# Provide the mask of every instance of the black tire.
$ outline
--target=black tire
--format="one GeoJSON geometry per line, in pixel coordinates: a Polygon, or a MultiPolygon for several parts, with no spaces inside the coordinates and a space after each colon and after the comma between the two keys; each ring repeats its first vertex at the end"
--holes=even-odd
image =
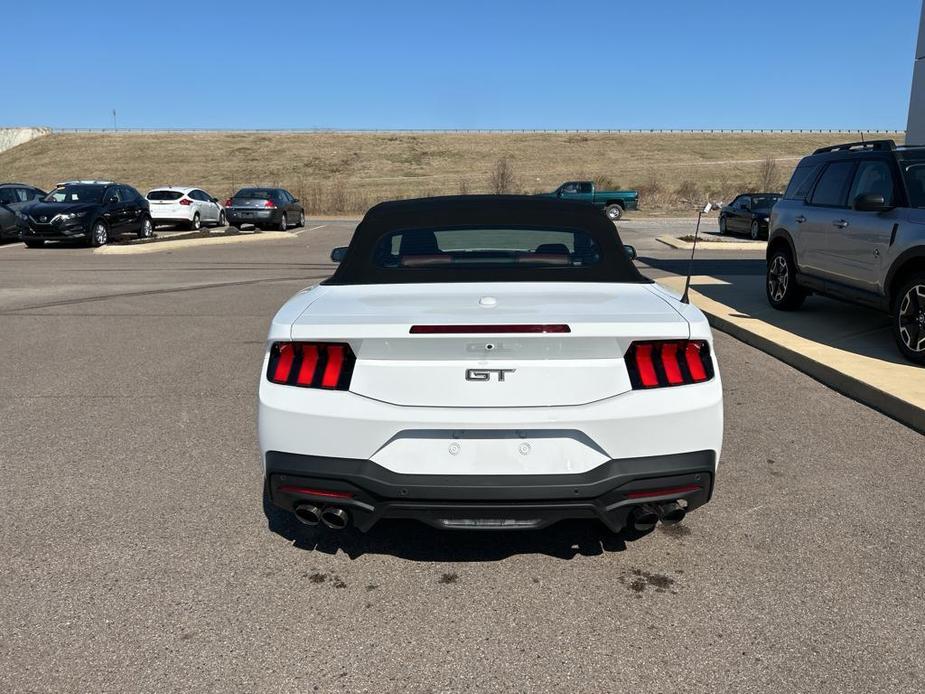
{"type": "Polygon", "coordinates": [[[288,223],[286,214],[285,213],[281,216],[278,228],[279,231],[288,231],[288,223]]]}
{"type": "Polygon", "coordinates": [[[807,295],[807,291],[798,285],[795,277],[796,267],[788,249],[779,248],[772,253],[768,260],[765,286],[768,302],[774,308],[780,310],[797,310],[803,303],[807,295]]]}
{"type": "Polygon", "coordinates": [[[622,218],[624,211],[622,206],[618,204],[612,204],[606,206],[604,211],[607,217],[612,221],[617,221],[622,218]]]}
{"type": "Polygon", "coordinates": [[[300,213],[298,223],[296,224],[296,228],[300,228],[304,227],[305,223],[305,214],[304,210],[301,210],[300,213]]]}
{"type": "Polygon", "coordinates": [[[108,242],[108,230],[104,222],[97,220],[91,227],[87,240],[87,244],[92,247],[100,247],[104,245],[108,242]]]}
{"type": "Polygon", "coordinates": [[[721,215],[719,218],[719,235],[726,235],[728,231],[727,228],[727,222],[725,216],[721,215]]]}
{"type": "Polygon", "coordinates": [[[753,220],[750,227],[750,238],[753,240],[759,240],[762,236],[759,223],[757,220],[753,220]]]}
{"type": "Polygon", "coordinates": [[[154,226],[149,217],[143,217],[139,230],[137,233],[138,238],[141,239],[152,238],[154,234],[154,226]]]}
{"type": "Polygon", "coordinates": [[[906,359],[917,364],[925,365],[925,271],[919,271],[906,278],[902,283],[894,298],[892,310],[892,321],[894,337],[899,350],[906,359]]]}
{"type": "Polygon", "coordinates": [[[227,225],[227,219],[224,211],[222,210],[220,214],[217,226],[222,227],[228,226],[227,225]]]}
{"type": "Polygon", "coordinates": [[[197,231],[201,229],[201,218],[198,212],[195,212],[192,220],[186,225],[189,230],[197,231]]]}
{"type": "Polygon", "coordinates": [[[40,248],[45,245],[45,241],[42,239],[31,239],[27,240],[23,240],[27,248],[40,248]]]}

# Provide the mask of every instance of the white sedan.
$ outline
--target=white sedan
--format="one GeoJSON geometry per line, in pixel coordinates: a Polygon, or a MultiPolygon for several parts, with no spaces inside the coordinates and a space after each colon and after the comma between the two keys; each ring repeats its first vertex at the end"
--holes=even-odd
{"type": "Polygon", "coordinates": [[[309,525],[367,530],[383,518],[414,518],[442,529],[536,529],[566,518],[596,519],[615,532],[627,526],[646,532],[660,522],[675,523],[712,496],[723,435],[723,398],[710,329],[703,313],[639,274],[609,219],[588,204],[541,198],[474,196],[383,203],[368,212],[347,248],[335,249],[331,260],[343,261],[331,278],[292,297],[277,313],[270,326],[259,389],[259,439],[269,500],[309,525]]]}
{"type": "Polygon", "coordinates": [[[153,189],[146,195],[150,209],[150,215],[155,225],[180,224],[191,230],[199,230],[203,225],[226,226],[226,218],[224,208],[218,200],[200,188],[177,186],[166,186],[153,189]]]}

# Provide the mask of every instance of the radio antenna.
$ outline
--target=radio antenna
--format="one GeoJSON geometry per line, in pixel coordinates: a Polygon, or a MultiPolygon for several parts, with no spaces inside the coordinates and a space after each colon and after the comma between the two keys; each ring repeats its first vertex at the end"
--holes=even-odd
{"type": "Polygon", "coordinates": [[[684,289],[681,299],[681,303],[689,304],[689,290],[693,268],[693,264],[697,243],[699,236],[699,231],[702,215],[709,212],[714,208],[713,204],[708,202],[698,211],[698,215],[694,238],[692,246],[684,289]]]}

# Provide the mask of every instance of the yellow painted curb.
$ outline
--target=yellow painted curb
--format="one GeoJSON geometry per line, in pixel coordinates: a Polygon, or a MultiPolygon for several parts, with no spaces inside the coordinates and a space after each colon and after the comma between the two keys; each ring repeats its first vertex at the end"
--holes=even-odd
{"type": "Polygon", "coordinates": [[[194,238],[122,245],[108,245],[95,249],[93,253],[120,255],[152,253],[188,249],[206,246],[228,245],[232,244],[297,238],[294,234],[287,232],[259,232],[261,233],[246,234],[209,238],[194,238]]]}
{"type": "MultiPolygon", "coordinates": [[[[706,240],[701,237],[697,243],[697,248],[707,248],[711,250],[758,250],[763,251],[766,247],[766,243],[748,242],[721,242],[706,240]]],[[[690,250],[693,248],[693,243],[685,241],[673,236],[668,235],[656,236],[656,240],[675,249],[690,250]]]]}
{"type": "MultiPolygon", "coordinates": [[[[895,363],[847,351],[800,336],[766,322],[757,317],[744,314],[691,289],[690,294],[691,302],[703,311],[713,327],[763,351],[805,373],[833,389],[869,406],[918,431],[925,433],[925,375],[921,367],[911,364],[895,363]]],[[[659,283],[674,292],[683,291],[684,277],[677,276],[658,279],[659,283]]]]}

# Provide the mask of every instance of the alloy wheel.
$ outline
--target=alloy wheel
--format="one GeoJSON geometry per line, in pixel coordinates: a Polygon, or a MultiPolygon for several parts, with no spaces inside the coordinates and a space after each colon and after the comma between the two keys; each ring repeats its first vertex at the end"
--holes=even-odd
{"type": "Polygon", "coordinates": [[[145,219],[142,224],[141,233],[141,238],[150,238],[153,234],[153,228],[152,223],[149,219],[145,219]]]}
{"type": "Polygon", "coordinates": [[[777,255],[774,258],[768,270],[768,281],[769,294],[774,302],[778,303],[782,301],[786,294],[789,283],[789,269],[786,260],[783,255],[777,255]]]}
{"type": "Polygon", "coordinates": [[[102,223],[97,223],[93,229],[93,243],[97,246],[102,246],[108,241],[106,228],[102,223]]]}
{"type": "Polygon", "coordinates": [[[760,236],[760,230],[759,225],[757,221],[753,221],[751,227],[750,232],[750,236],[752,240],[758,240],[760,236]]]}
{"type": "Polygon", "coordinates": [[[198,231],[201,227],[201,221],[200,217],[198,213],[196,213],[193,218],[192,225],[193,229],[198,231]]]}
{"type": "Polygon", "coordinates": [[[899,333],[906,347],[913,352],[925,352],[925,285],[919,284],[910,287],[902,299],[897,316],[897,320],[899,324],[899,333]]]}

